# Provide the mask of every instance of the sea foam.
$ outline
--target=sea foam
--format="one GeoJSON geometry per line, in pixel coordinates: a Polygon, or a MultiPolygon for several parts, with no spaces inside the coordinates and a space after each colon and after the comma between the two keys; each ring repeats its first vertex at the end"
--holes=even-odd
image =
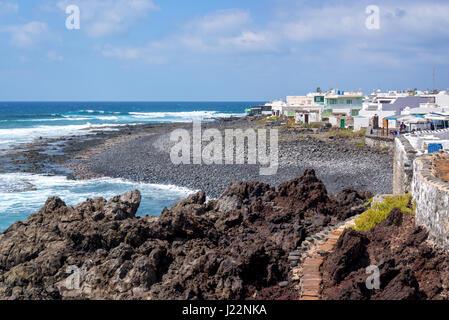
{"type": "Polygon", "coordinates": [[[137,183],[122,179],[110,178],[103,178],[88,180],[70,180],[63,176],[52,176],[24,173],[9,173],[0,175],[0,220],[0,231],[4,230],[10,225],[16,221],[26,219],[31,213],[36,212],[41,208],[49,197],[58,196],[69,205],[75,205],[84,201],[89,198],[102,197],[108,199],[131,190],[139,189],[142,194],[142,203],[137,215],[159,215],[164,207],[172,205],[196,191],[177,186],[156,184],[137,183]]]}

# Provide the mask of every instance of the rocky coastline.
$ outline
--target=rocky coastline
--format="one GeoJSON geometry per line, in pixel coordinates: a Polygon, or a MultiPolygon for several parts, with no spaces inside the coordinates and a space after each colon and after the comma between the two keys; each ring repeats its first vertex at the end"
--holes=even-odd
{"type": "Polygon", "coordinates": [[[255,299],[294,299],[298,294],[291,286],[280,288],[279,283],[287,280],[289,268],[288,255],[308,237],[328,226],[336,225],[350,215],[363,211],[363,205],[370,196],[348,189],[335,197],[328,194],[325,185],[317,178],[313,169],[308,169],[298,178],[282,184],[277,188],[258,182],[233,183],[217,200],[206,201],[206,194],[202,191],[181,201],[170,209],[164,210],[160,217],[135,217],[141,198],[140,191],[132,191],[107,201],[101,198],[88,200],[74,207],[68,207],[60,198],[50,198],[42,209],[22,222],[17,222],[0,235],[0,299],[255,299]],[[79,286],[70,287],[70,270],[76,270],[79,286]]]}
{"type": "Polygon", "coordinates": [[[449,300],[449,258],[447,254],[437,249],[428,238],[428,233],[424,228],[415,226],[414,216],[403,212],[399,208],[395,208],[384,221],[368,232],[357,232],[351,229],[345,230],[339,239],[335,250],[326,257],[321,269],[323,276],[323,298],[328,300],[449,300]],[[365,285],[367,277],[366,271],[369,266],[376,266],[379,270],[379,287],[369,291],[365,285]]]}
{"type": "MultiPolygon", "coordinates": [[[[123,178],[142,182],[178,185],[201,191],[164,210],[159,217],[135,216],[141,201],[140,191],[135,190],[109,200],[99,198],[91,199],[72,207],[56,197],[48,199],[43,208],[24,221],[16,222],[0,235],[0,299],[19,300],[101,299],[112,300],[273,300],[300,299],[301,293],[291,279],[291,270],[301,263],[299,250],[331,230],[335,230],[364,211],[374,194],[391,193],[392,155],[388,151],[375,149],[346,140],[320,134],[311,130],[260,124],[256,117],[224,120],[204,124],[204,128],[262,128],[277,127],[280,131],[280,156],[278,173],[272,176],[259,176],[259,165],[192,165],[174,166],[169,159],[169,133],[176,129],[191,129],[191,124],[158,124],[124,127],[116,131],[97,132],[92,135],[40,140],[0,157],[0,171],[16,170],[43,174],[64,174],[71,179],[86,179],[103,176],[123,178]]],[[[413,217],[394,210],[389,217],[372,231],[361,233],[347,228],[339,238],[334,250],[326,253],[321,267],[322,281],[321,299],[337,300],[402,299],[447,299],[448,258],[426,242],[427,232],[413,225],[413,217]],[[382,287],[376,291],[367,291],[359,284],[364,283],[366,267],[372,264],[379,265],[385,277],[381,279],[382,287]]]]}

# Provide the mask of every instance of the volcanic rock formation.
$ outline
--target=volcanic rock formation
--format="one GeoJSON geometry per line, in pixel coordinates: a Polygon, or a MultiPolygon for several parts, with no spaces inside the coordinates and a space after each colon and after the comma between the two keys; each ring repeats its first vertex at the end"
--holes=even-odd
{"type": "Polygon", "coordinates": [[[449,299],[449,259],[448,255],[435,249],[427,240],[429,234],[423,228],[415,226],[414,217],[395,207],[386,219],[369,232],[357,232],[348,228],[339,239],[336,248],[325,260],[321,268],[323,275],[323,295],[325,299],[336,300],[372,300],[449,299]],[[379,268],[379,289],[369,290],[366,284],[367,277],[373,275],[366,273],[367,267],[373,265],[379,268]]]}
{"type": "Polygon", "coordinates": [[[287,280],[289,266],[287,257],[305,238],[329,225],[334,225],[349,214],[360,212],[367,196],[348,190],[335,197],[329,196],[323,183],[317,179],[313,170],[307,170],[301,177],[285,183],[277,189],[262,183],[233,183],[221,197],[206,203],[206,193],[200,192],[179,202],[169,210],[165,208],[160,217],[135,217],[141,198],[140,191],[132,191],[107,201],[101,198],[91,199],[74,207],[68,206],[59,198],[50,198],[39,212],[32,214],[26,221],[17,222],[0,235],[0,299],[234,299],[286,297],[295,298],[295,293],[288,288],[279,289],[278,282],[287,280]]]}

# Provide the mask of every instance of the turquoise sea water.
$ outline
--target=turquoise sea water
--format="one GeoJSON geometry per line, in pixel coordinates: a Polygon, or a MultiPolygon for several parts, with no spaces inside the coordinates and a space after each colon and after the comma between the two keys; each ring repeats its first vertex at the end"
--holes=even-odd
{"type": "MultiPolygon", "coordinates": [[[[210,121],[214,118],[237,116],[241,116],[246,108],[262,102],[0,102],[0,154],[5,153],[12,148],[32,141],[40,137],[59,137],[69,135],[87,135],[92,129],[114,130],[119,126],[161,122],[210,121]]],[[[59,196],[69,205],[75,205],[87,199],[100,196],[107,199],[130,190],[139,189],[142,193],[143,199],[138,215],[159,215],[163,208],[171,206],[195,191],[175,186],[133,183],[135,182],[108,178],[85,181],[72,181],[63,176],[51,176],[14,172],[0,172],[0,232],[16,221],[26,219],[30,214],[39,210],[50,196],[59,196]]]]}

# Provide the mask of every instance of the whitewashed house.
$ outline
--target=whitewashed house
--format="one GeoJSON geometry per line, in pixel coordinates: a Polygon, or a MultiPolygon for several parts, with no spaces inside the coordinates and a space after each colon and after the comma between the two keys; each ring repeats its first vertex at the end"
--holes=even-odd
{"type": "Polygon", "coordinates": [[[360,116],[354,116],[353,119],[353,124],[354,128],[352,128],[356,131],[362,130],[368,128],[370,125],[370,120],[368,117],[360,116]]]}
{"type": "Polygon", "coordinates": [[[322,116],[324,100],[324,93],[310,93],[305,96],[287,96],[286,100],[287,102],[287,106],[284,113],[286,116],[290,116],[294,115],[296,123],[303,124],[316,123],[322,121],[322,116]]]}
{"type": "Polygon", "coordinates": [[[410,110],[414,110],[418,108],[423,104],[432,103],[435,101],[434,97],[426,96],[412,96],[407,92],[400,92],[390,91],[387,93],[378,92],[370,96],[370,99],[365,100],[363,104],[362,109],[359,113],[359,115],[369,118],[371,122],[377,122],[372,124],[375,129],[377,127],[382,128],[388,124],[386,118],[401,114],[405,111],[405,114],[410,114],[410,110]]]}
{"type": "Polygon", "coordinates": [[[281,99],[277,100],[273,100],[265,105],[266,106],[271,106],[273,116],[280,116],[284,114],[284,111],[287,106],[287,104],[281,99]]]}

